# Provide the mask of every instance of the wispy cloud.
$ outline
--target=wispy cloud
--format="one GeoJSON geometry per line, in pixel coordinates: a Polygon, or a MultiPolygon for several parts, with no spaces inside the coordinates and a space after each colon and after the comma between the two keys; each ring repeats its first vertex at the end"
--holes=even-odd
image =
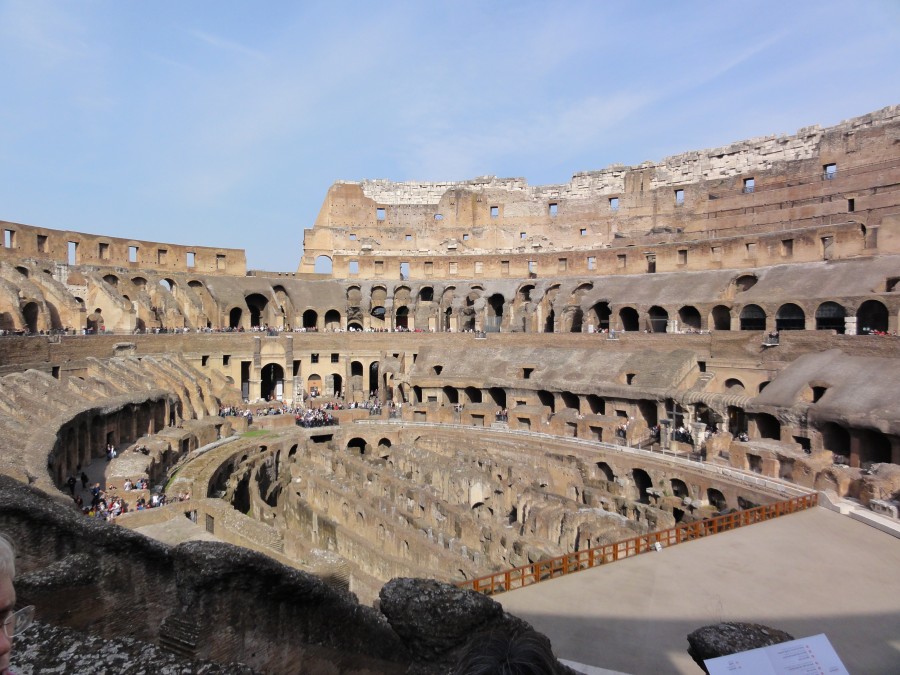
{"type": "Polygon", "coordinates": [[[216,48],[256,59],[262,60],[266,58],[265,54],[259,50],[253,49],[237,42],[220,37],[207,32],[196,29],[189,29],[188,33],[205,44],[216,48]]]}

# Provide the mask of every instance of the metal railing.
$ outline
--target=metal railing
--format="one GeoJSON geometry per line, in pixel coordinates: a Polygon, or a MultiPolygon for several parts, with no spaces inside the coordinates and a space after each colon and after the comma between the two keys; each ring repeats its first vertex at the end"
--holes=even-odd
{"type": "Polygon", "coordinates": [[[617,542],[567,554],[458,583],[458,587],[489,595],[505,592],[644,553],[742,527],[817,506],[817,494],[813,493],[788,500],[682,525],[617,542]]]}

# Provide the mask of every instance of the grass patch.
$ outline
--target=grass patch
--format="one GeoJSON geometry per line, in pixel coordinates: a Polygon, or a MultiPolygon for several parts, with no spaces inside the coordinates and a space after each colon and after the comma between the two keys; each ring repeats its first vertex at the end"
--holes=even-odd
{"type": "Polygon", "coordinates": [[[242,438],[252,438],[264,436],[268,435],[272,433],[270,430],[252,430],[242,434],[242,438]]]}

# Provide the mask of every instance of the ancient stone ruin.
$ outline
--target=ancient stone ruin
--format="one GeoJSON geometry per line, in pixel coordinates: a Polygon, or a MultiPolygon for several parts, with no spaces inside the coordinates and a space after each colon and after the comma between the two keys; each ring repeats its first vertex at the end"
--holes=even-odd
{"type": "MultiPolygon", "coordinates": [[[[830,128],[808,127],[791,136],[766,137],[646,163],[577,174],[564,185],[531,186],[523,179],[482,178],[454,183],[339,182],[328,191],[296,272],[247,271],[244,251],[131,240],[4,222],[0,262],[0,473],[0,527],[21,542],[22,595],[40,604],[50,624],[156,643],[189,658],[276,672],[297,661],[347,672],[438,672],[452,663],[468,632],[436,649],[373,607],[398,576],[454,583],[714,516],[825,490],[897,519],[900,501],[900,140],[900,106],[893,106],[830,128]],[[109,446],[118,452],[103,468],[107,493],[121,495],[130,508],[111,525],[74,511],[67,479],[104,457],[109,446]],[[109,620],[137,597],[143,611],[127,626],[109,620]],[[137,511],[137,500],[168,495],[167,506],[137,511]],[[74,584],[97,602],[59,596],[74,584]],[[198,532],[244,550],[198,540],[198,532]]],[[[527,630],[492,607],[478,626],[527,630]]]]}

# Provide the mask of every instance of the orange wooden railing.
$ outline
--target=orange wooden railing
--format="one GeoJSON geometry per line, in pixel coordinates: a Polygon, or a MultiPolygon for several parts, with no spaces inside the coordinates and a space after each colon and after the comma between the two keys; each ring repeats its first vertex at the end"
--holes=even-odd
{"type": "Polygon", "coordinates": [[[736,512],[686,524],[617,542],[567,554],[458,583],[458,587],[475,591],[488,595],[500,593],[633,556],[656,549],[657,544],[666,547],[775,518],[817,506],[817,494],[813,493],[788,500],[736,512]]]}

